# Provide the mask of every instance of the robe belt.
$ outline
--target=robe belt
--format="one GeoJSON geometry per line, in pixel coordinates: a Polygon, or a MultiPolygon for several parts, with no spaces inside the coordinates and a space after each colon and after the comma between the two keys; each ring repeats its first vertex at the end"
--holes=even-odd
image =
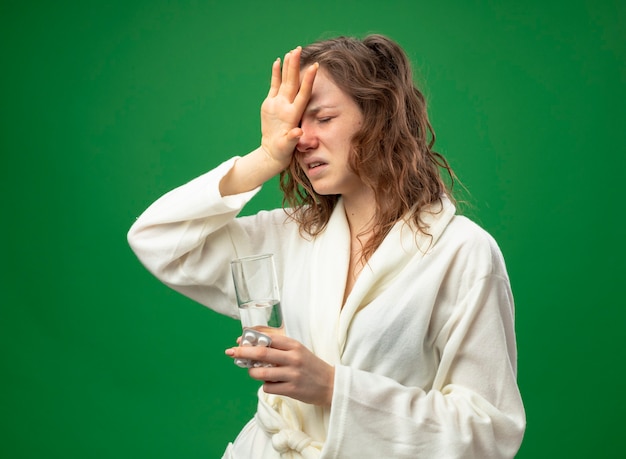
{"type": "Polygon", "coordinates": [[[323,444],[314,440],[302,430],[298,407],[293,400],[277,396],[267,395],[259,388],[258,397],[259,401],[256,416],[258,426],[271,438],[273,448],[280,454],[282,459],[316,459],[320,457],[323,444]]]}

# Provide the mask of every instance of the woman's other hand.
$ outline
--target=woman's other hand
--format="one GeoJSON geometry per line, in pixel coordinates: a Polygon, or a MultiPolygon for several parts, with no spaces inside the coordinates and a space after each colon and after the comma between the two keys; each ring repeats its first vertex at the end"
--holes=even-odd
{"type": "Polygon", "coordinates": [[[311,404],[330,407],[332,399],[334,386],[334,367],[328,364],[316,356],[302,344],[296,340],[282,335],[271,334],[271,347],[253,346],[234,347],[226,350],[226,355],[236,359],[246,359],[272,365],[250,368],[248,371],[251,378],[264,382],[263,388],[266,393],[287,396],[311,404]]]}

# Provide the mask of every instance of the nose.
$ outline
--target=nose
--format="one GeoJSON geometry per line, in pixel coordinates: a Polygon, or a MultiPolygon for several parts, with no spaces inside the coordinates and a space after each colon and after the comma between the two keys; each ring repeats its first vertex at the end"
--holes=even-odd
{"type": "Polygon", "coordinates": [[[318,144],[318,140],[315,131],[314,127],[309,123],[305,123],[303,122],[301,126],[303,133],[296,145],[296,150],[300,152],[305,152],[313,150],[317,148],[318,144]]]}

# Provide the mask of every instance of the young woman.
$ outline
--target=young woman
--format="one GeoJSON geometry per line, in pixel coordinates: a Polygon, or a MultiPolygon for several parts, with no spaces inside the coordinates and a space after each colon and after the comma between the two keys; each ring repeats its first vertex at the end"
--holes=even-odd
{"type": "Polygon", "coordinates": [[[234,158],[160,198],[141,215],[129,232],[129,243],[145,266],[166,284],[218,312],[239,317],[229,265],[232,258],[273,252],[279,279],[286,334],[273,334],[271,347],[236,347],[226,350],[227,356],[272,364],[248,370],[250,377],[262,381],[257,414],[227,448],[224,458],[512,458],[518,450],[525,427],[525,413],[516,381],[516,351],[513,301],[503,257],[493,238],[465,217],[458,216],[440,171],[451,172],[446,161],[432,150],[434,139],[422,93],[414,86],[410,64],[400,46],[384,36],[373,35],[361,40],[342,37],[295,49],[273,64],[270,91],[261,108],[262,145],[245,156],[234,158]],[[286,208],[244,217],[236,216],[264,182],[280,173],[286,208]]]}

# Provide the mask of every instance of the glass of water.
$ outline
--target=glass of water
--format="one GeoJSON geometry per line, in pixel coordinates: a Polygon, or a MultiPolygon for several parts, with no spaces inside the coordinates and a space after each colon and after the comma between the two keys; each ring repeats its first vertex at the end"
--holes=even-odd
{"type": "Polygon", "coordinates": [[[272,253],[234,259],[231,263],[232,273],[240,316],[243,329],[251,328],[261,332],[284,333],[284,327],[280,301],[280,297],[273,257],[272,253]]]}

